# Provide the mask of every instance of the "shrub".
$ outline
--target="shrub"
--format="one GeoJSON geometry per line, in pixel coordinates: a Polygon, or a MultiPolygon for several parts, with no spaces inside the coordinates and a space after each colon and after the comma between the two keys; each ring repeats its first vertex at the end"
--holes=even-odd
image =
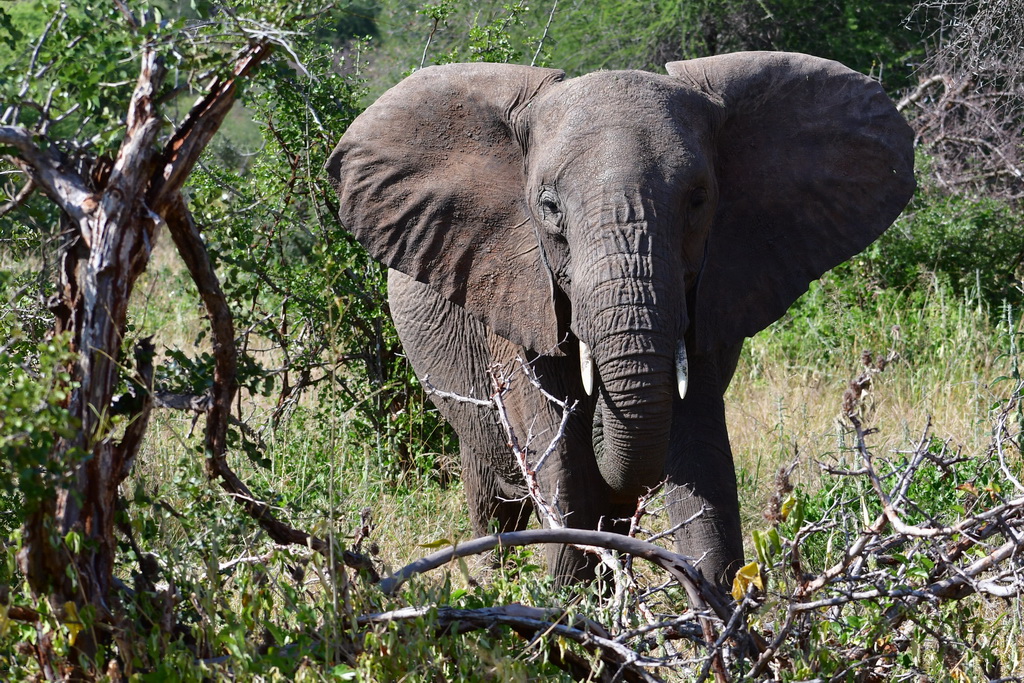
{"type": "Polygon", "coordinates": [[[1004,300],[1018,306],[1024,298],[1021,288],[1024,260],[1024,233],[1020,229],[1024,215],[1005,201],[990,197],[951,195],[927,186],[921,190],[899,220],[871,247],[847,266],[849,273],[875,282],[878,286],[893,289],[920,289],[922,278],[934,277],[949,284],[957,296],[970,296],[983,302],[994,312],[998,312],[1004,300]]]}

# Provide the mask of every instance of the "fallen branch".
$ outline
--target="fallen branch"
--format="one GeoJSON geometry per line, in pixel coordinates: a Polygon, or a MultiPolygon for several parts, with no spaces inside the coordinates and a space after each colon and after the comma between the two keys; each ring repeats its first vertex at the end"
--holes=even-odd
{"type": "Polygon", "coordinates": [[[698,611],[710,608],[712,613],[724,622],[731,618],[732,612],[728,599],[702,576],[690,563],[688,558],[651,543],[616,533],[572,528],[558,528],[518,531],[480,537],[439,551],[410,563],[380,582],[381,589],[388,594],[394,594],[403,583],[412,577],[440,567],[456,559],[486,552],[499,547],[512,547],[550,543],[590,545],[626,553],[645,559],[668,572],[681,587],[688,587],[701,595],[713,596],[708,602],[701,600],[693,608],[698,611]]]}
{"type": "MultiPolygon", "coordinates": [[[[509,626],[527,640],[549,635],[568,639],[578,643],[591,652],[598,654],[602,662],[621,680],[654,682],[662,680],[641,669],[666,666],[669,662],[663,659],[641,655],[610,636],[603,627],[588,619],[573,619],[571,623],[562,623],[569,616],[561,610],[530,607],[516,604],[474,609],[462,609],[432,606],[412,607],[359,617],[357,622],[360,626],[401,621],[413,621],[429,616],[437,620],[438,629],[444,632],[462,632],[490,629],[496,626],[509,626]]],[[[603,677],[597,680],[613,680],[613,677],[603,677]]]]}

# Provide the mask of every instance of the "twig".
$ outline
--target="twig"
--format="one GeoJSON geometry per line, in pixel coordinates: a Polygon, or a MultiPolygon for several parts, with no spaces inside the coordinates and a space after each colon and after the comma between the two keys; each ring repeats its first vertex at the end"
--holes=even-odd
{"type": "MultiPolygon", "coordinates": [[[[1008,402],[997,418],[994,430],[993,445],[998,457],[1000,468],[1004,475],[1018,491],[1024,492],[1024,485],[1012,473],[1007,465],[1004,449],[1004,441],[1010,437],[1006,424],[1010,414],[1017,406],[1018,397],[1008,402]]],[[[1019,382],[1012,392],[1012,396],[1016,397],[1024,395],[1024,382],[1019,382]]]]}
{"type": "Polygon", "coordinates": [[[896,104],[896,109],[901,112],[909,106],[919,101],[928,89],[938,84],[943,84],[947,93],[951,87],[952,79],[947,75],[943,74],[939,74],[929,77],[923,81],[896,104]]]}
{"type": "MultiPolygon", "coordinates": [[[[67,15],[63,7],[51,16],[35,44],[26,71],[30,78],[26,78],[19,91],[18,100],[23,100],[27,94],[33,80],[41,78],[44,73],[33,73],[38,61],[39,53],[59,15],[62,24],[67,15]]],[[[10,105],[0,119],[0,123],[8,121],[17,121],[19,112],[18,105],[10,105]]]]}
{"type": "Polygon", "coordinates": [[[429,376],[425,376],[421,382],[427,394],[448,400],[485,407],[494,407],[494,402],[490,399],[478,399],[439,389],[430,382],[429,376]]]}
{"type": "Polygon", "coordinates": [[[538,42],[538,44],[530,64],[531,66],[535,66],[537,60],[543,47],[544,43],[546,39],[558,4],[558,0],[553,0],[552,5],[543,33],[538,42]]]}
{"type": "Polygon", "coordinates": [[[37,187],[35,180],[31,176],[24,185],[10,201],[0,205],[0,217],[1,217],[23,204],[31,195],[37,187]]]}
{"type": "Polygon", "coordinates": [[[432,40],[438,28],[441,19],[438,15],[433,18],[433,24],[426,40],[418,68],[422,69],[424,66],[428,50],[432,40]]]}

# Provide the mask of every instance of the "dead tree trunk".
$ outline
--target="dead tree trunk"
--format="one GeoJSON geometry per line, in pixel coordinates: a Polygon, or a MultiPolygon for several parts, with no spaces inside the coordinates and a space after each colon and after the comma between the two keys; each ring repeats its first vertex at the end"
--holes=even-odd
{"type": "MultiPolygon", "coordinates": [[[[147,265],[158,228],[173,210],[176,219],[183,209],[180,188],[233,103],[236,83],[271,52],[269,42],[256,42],[237,60],[231,77],[214,79],[208,94],[161,146],[159,135],[163,122],[155,101],[166,71],[152,46],[144,51],[139,77],[128,110],[124,140],[112,164],[96,159],[87,173],[76,172],[52,146],[41,146],[27,129],[0,126],[0,143],[14,147],[19,168],[63,210],[64,241],[57,296],[53,304],[57,332],[69,331],[77,358],[71,373],[76,386],[67,404],[78,428],[73,437],[59,441],[50,456],[52,471],[62,472],[54,497],[28,502],[22,549],[17,560],[36,598],[48,600],[53,611],[63,622],[77,625],[70,657],[56,658],[51,637],[40,625],[38,655],[44,674],[51,679],[81,679],[90,676],[90,669],[104,665],[94,659],[117,619],[112,582],[116,547],[114,528],[118,491],[138,452],[152,406],[152,346],[144,340],[134,348],[133,392],[114,397],[124,363],[122,356],[128,304],[135,281],[147,265]]],[[[235,386],[232,376],[217,398],[218,407],[229,405],[235,386]]]]}

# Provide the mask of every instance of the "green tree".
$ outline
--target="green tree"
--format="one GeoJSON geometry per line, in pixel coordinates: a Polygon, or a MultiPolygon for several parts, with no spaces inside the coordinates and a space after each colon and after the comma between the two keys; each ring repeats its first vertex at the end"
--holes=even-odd
{"type": "Polygon", "coordinates": [[[686,17],[677,38],[666,43],[670,53],[675,50],[676,58],[687,58],[740,50],[781,50],[807,53],[839,61],[854,69],[874,76],[893,92],[908,85],[916,68],[924,58],[924,37],[929,28],[925,18],[911,19],[915,3],[907,0],[882,0],[875,2],[855,0],[704,0],[697,3],[681,3],[681,14],[686,17]]]}
{"type": "MultiPolygon", "coordinates": [[[[357,110],[358,80],[338,75],[331,44],[308,36],[346,26],[346,13],[319,2],[193,3],[186,13],[175,3],[93,3],[41,1],[1,15],[4,26],[22,26],[5,41],[0,99],[0,149],[5,200],[0,206],[0,235],[6,256],[22,263],[1,276],[5,305],[0,327],[11,340],[0,349],[5,419],[1,420],[3,498],[14,506],[20,525],[17,569],[30,591],[39,673],[46,678],[94,677],[112,657],[131,663],[136,654],[110,635],[132,618],[118,607],[132,594],[118,596],[115,568],[128,551],[142,574],[148,573],[136,548],[119,547],[115,523],[131,515],[122,502],[121,484],[131,475],[162,378],[180,376],[155,367],[155,346],[133,335],[129,311],[133,287],[148,263],[158,231],[165,224],[191,274],[211,322],[213,353],[193,358],[171,353],[170,365],[185,366],[188,384],[206,417],[205,467],[278,542],[299,542],[329,555],[329,543],[282,524],[228,467],[225,457],[234,436],[228,429],[237,389],[266,391],[277,381],[283,398],[324,365],[330,339],[321,334],[325,320],[365,313],[360,320],[383,320],[378,284],[367,285],[357,274],[372,267],[343,240],[334,241],[334,221],[325,207],[329,190],[319,178],[323,157],[357,110]],[[267,145],[243,177],[230,155],[201,156],[238,100],[262,116],[267,145]],[[237,347],[232,310],[253,312],[256,300],[275,317],[259,327],[243,316],[244,329],[267,333],[285,348],[284,371],[266,372],[237,347]],[[50,297],[49,313],[27,303],[26,291],[50,297]],[[316,327],[293,342],[292,324],[316,327]],[[214,268],[218,264],[231,281],[223,290],[214,268]],[[246,208],[253,199],[267,210],[258,214],[246,208]],[[211,259],[199,230],[206,236],[218,260],[211,259]],[[32,276],[31,262],[43,264],[42,276],[32,276]]],[[[385,347],[386,330],[374,329],[374,340],[348,339],[353,347],[385,347]]]]}
{"type": "MultiPolygon", "coordinates": [[[[925,57],[923,36],[938,25],[925,15],[910,17],[916,3],[911,0],[885,0],[877,3],[864,0],[666,0],[571,2],[509,3],[498,0],[471,3],[449,0],[431,6],[446,16],[437,26],[417,18],[414,4],[393,0],[382,4],[381,15],[387,18],[382,33],[384,67],[394,80],[399,76],[391,63],[395,55],[414,55],[414,45],[431,36],[431,55],[449,54],[482,26],[499,26],[507,41],[524,48],[513,62],[546,64],[577,75],[598,69],[644,69],[661,72],[666,62],[742,50],[780,50],[804,52],[841,61],[852,68],[876,76],[893,92],[909,84],[916,67],[925,57]]],[[[459,58],[469,62],[472,51],[459,58]]],[[[495,61],[510,61],[506,53],[495,61]]],[[[406,62],[401,70],[417,65],[406,62]]]]}

